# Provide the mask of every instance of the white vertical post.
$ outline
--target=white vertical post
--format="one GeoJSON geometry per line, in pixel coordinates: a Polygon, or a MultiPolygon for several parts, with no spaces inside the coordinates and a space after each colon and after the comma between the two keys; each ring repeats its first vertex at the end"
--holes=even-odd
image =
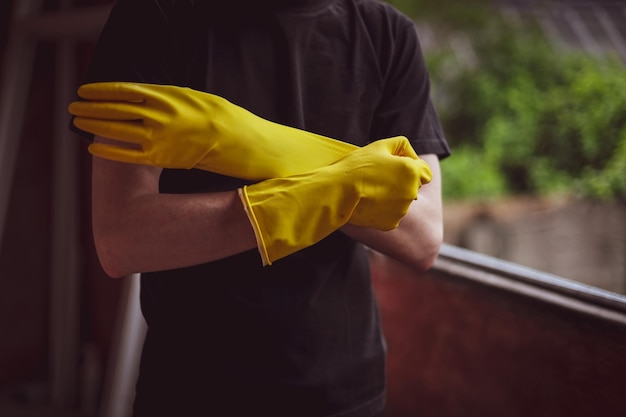
{"type": "Polygon", "coordinates": [[[113,346],[107,371],[100,414],[101,417],[129,417],[131,414],[135,391],[135,384],[138,376],[140,357],[147,327],[140,309],[139,297],[140,289],[140,274],[134,274],[125,278],[124,288],[120,302],[120,307],[113,342],[113,346]]]}

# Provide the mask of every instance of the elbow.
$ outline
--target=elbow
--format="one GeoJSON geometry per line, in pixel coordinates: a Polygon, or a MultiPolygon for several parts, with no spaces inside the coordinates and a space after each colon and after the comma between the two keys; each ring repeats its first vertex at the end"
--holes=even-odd
{"type": "Polygon", "coordinates": [[[433,267],[438,255],[438,249],[435,251],[433,251],[420,258],[414,265],[418,272],[425,272],[433,267]]]}
{"type": "Polygon", "coordinates": [[[98,248],[97,244],[97,252],[101,267],[108,276],[112,278],[121,278],[129,274],[122,266],[114,254],[112,254],[110,250],[102,248],[98,248]]]}
{"type": "Polygon", "coordinates": [[[438,256],[441,246],[443,243],[443,230],[434,230],[428,237],[423,240],[420,248],[419,255],[415,259],[413,263],[414,268],[421,272],[425,272],[433,267],[438,256]]]}
{"type": "Polygon", "coordinates": [[[126,265],[128,263],[124,261],[124,254],[123,247],[118,240],[112,236],[104,236],[101,234],[94,234],[94,239],[96,250],[100,264],[104,272],[111,278],[121,278],[133,273],[126,265]]]}
{"type": "Polygon", "coordinates": [[[111,278],[117,279],[122,278],[128,275],[130,275],[122,271],[124,270],[120,268],[113,262],[111,262],[107,259],[99,255],[100,264],[105,273],[111,278]]]}

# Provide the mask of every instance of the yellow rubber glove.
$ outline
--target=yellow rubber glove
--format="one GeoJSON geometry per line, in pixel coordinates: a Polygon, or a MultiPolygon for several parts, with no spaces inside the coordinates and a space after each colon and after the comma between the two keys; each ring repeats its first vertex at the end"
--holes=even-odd
{"type": "Polygon", "coordinates": [[[93,155],[123,162],[157,166],[165,168],[196,168],[243,179],[256,180],[291,176],[333,163],[358,147],[347,143],[266,120],[218,96],[182,87],[122,82],[109,82],[82,85],[78,91],[79,96],[87,100],[70,103],[69,112],[75,116],[74,123],[80,129],[101,136],[132,144],[135,148],[97,143],[90,145],[89,150],[93,155]]]}
{"type": "Polygon", "coordinates": [[[239,193],[255,233],[260,254],[265,265],[316,243],[348,222],[357,225],[389,230],[396,228],[402,218],[407,212],[412,201],[416,199],[421,185],[430,181],[432,175],[428,164],[417,157],[406,138],[396,137],[377,141],[351,153],[334,164],[305,173],[285,178],[270,179],[240,189],[239,193]]]}

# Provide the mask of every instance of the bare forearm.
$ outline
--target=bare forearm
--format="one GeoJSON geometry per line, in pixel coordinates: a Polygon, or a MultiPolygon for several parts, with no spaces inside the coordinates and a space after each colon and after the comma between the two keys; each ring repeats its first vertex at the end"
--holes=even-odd
{"type": "Polygon", "coordinates": [[[236,192],[229,193],[182,195],[152,194],[139,197],[128,203],[127,207],[113,225],[94,227],[98,252],[103,266],[110,276],[121,276],[134,272],[146,272],[184,267],[217,260],[256,247],[254,235],[236,192]]]}
{"type": "Polygon", "coordinates": [[[206,194],[160,194],[158,185],[161,172],[159,168],[120,163],[94,157],[93,162],[92,195],[92,216],[94,240],[102,266],[110,276],[118,277],[137,272],[146,272],[190,266],[226,257],[256,247],[254,233],[236,191],[206,194]]]}

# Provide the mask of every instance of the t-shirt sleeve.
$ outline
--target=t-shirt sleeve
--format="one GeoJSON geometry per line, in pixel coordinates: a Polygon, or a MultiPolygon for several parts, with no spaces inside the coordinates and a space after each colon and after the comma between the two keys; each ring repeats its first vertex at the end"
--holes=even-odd
{"type": "Polygon", "coordinates": [[[373,137],[379,138],[400,135],[407,136],[418,154],[437,154],[441,160],[451,154],[438,117],[430,97],[430,80],[414,23],[404,16],[396,17],[396,23],[391,25],[390,34],[391,40],[387,43],[391,45],[386,66],[382,68],[385,79],[384,91],[376,113],[372,129],[373,137]]]}

